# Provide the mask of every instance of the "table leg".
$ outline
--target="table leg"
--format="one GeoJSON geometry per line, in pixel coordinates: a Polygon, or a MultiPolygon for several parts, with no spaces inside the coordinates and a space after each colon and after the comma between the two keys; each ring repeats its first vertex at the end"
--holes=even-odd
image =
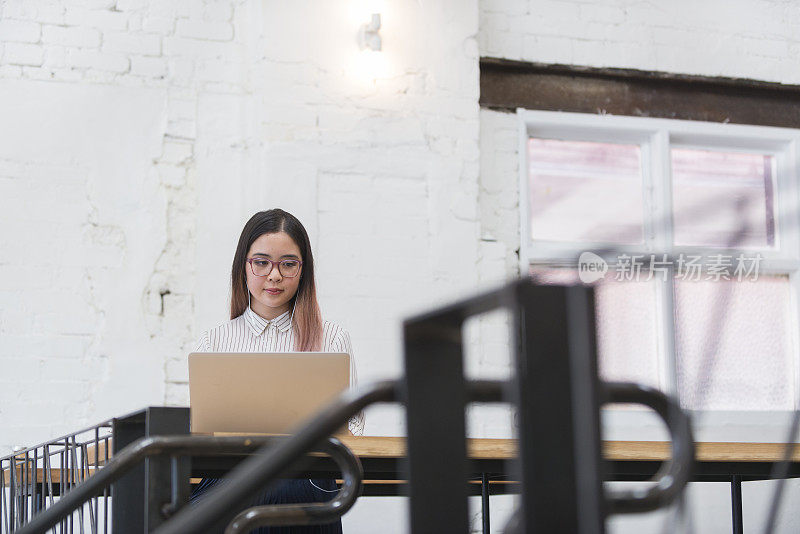
{"type": "Polygon", "coordinates": [[[731,479],[732,520],[733,530],[733,534],[743,534],[743,525],[742,502],[741,484],[742,480],[741,476],[734,475],[731,479]]]}
{"type": "Polygon", "coordinates": [[[490,517],[489,494],[489,478],[487,473],[482,473],[482,514],[483,534],[490,534],[490,517]]]}

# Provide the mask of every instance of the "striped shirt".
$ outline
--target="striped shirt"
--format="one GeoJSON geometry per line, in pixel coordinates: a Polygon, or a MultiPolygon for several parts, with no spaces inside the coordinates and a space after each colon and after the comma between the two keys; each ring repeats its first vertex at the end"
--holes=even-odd
{"type": "MultiPolygon", "coordinates": [[[[294,351],[294,332],[291,326],[291,310],[271,320],[266,320],[254,312],[249,306],[242,315],[207,331],[202,334],[195,352],[254,352],[265,353],[294,351]]],[[[324,320],[322,352],[347,352],[350,356],[350,387],[355,387],[357,383],[356,367],[349,333],[334,322],[324,320]]],[[[364,416],[361,412],[349,420],[348,428],[355,435],[363,435],[364,416]]]]}

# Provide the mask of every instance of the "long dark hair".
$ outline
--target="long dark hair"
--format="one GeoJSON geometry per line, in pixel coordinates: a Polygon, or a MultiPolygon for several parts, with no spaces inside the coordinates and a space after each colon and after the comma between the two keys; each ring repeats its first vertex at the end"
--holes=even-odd
{"type": "Polygon", "coordinates": [[[307,232],[300,221],[290,213],[280,209],[272,209],[254,214],[245,225],[240,236],[232,264],[231,279],[231,320],[243,314],[248,306],[248,292],[245,269],[247,254],[254,241],[264,234],[284,232],[290,236],[300,249],[303,263],[298,289],[294,299],[293,327],[295,336],[295,351],[319,351],[322,343],[322,321],[316,293],[313,256],[307,232]]]}

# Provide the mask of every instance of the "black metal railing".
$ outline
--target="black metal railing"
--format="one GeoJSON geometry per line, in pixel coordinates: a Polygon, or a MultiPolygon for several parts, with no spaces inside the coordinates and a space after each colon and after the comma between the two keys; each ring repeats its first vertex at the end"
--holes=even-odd
{"type": "MultiPolygon", "coordinates": [[[[98,495],[108,495],[108,489],[147,458],[168,457],[173,466],[171,484],[173,499],[160,507],[165,517],[176,516],[156,532],[201,532],[210,524],[217,522],[280,474],[289,471],[311,451],[327,452],[342,469],[344,483],[341,491],[329,502],[299,508],[278,506],[257,507],[238,514],[229,525],[228,532],[239,532],[260,525],[271,525],[327,522],[347,512],[357,499],[362,477],[360,464],[344,445],[329,436],[341,427],[352,415],[377,402],[396,402],[403,382],[388,381],[345,392],[291,437],[270,437],[156,436],[138,439],[103,462],[91,477],[87,477],[27,521],[19,523],[12,531],[21,534],[39,533],[57,527],[98,495]],[[181,457],[223,454],[224,453],[248,454],[252,456],[228,474],[224,486],[210,491],[190,510],[180,510],[186,502],[175,489],[180,485],[178,464],[181,457]]],[[[474,381],[470,385],[471,398],[476,402],[497,402],[501,400],[504,382],[474,381]]]]}
{"type": "Polygon", "coordinates": [[[349,511],[355,503],[361,490],[363,471],[360,461],[348,448],[335,438],[330,438],[323,451],[335,460],[343,475],[343,484],[334,497],[324,503],[310,503],[254,506],[237,514],[225,530],[225,534],[235,534],[246,533],[259,526],[294,526],[331,523],[349,511]]]}
{"type": "MultiPolygon", "coordinates": [[[[15,532],[44,510],[54,505],[62,495],[70,491],[101,470],[111,455],[111,420],[71,433],[32,447],[14,451],[11,455],[0,458],[0,534],[15,532]]],[[[59,532],[88,531],[93,533],[110,531],[107,514],[110,492],[106,488],[95,494],[89,496],[70,515],[64,516],[56,526],[59,532]]]]}
{"type": "Polygon", "coordinates": [[[608,513],[640,512],[667,505],[679,495],[689,479],[695,450],[688,417],[673,400],[658,391],[633,384],[603,383],[597,377],[593,293],[586,287],[539,286],[523,281],[411,319],[405,322],[406,371],[404,380],[380,382],[341,394],[289,438],[170,436],[128,433],[126,439],[115,438],[115,451],[110,460],[19,529],[20,534],[46,532],[115,484],[115,500],[126,492],[121,482],[145,461],[142,489],[129,490],[129,499],[145,499],[144,506],[127,513],[146,515],[136,523],[158,534],[186,534],[206,532],[209,525],[227,525],[229,534],[259,525],[333,518],[345,513],[357,495],[359,468],[344,455],[339,445],[328,441],[327,449],[344,470],[345,488],[335,499],[316,508],[258,508],[235,514],[259,490],[294,467],[310,452],[319,449],[351,416],[377,401],[405,403],[408,422],[407,478],[409,487],[412,532],[467,531],[467,468],[464,410],[469,402],[511,402],[519,412],[519,453],[509,472],[520,484],[520,506],[507,531],[544,531],[599,532],[608,513]],[[605,402],[633,402],[649,406],[663,418],[672,435],[673,459],[663,465],[650,489],[633,493],[607,493],[603,490],[599,410],[605,402]],[[515,377],[510,381],[466,381],[463,375],[462,325],[468,317],[500,307],[511,309],[515,377]],[[225,476],[225,483],[211,489],[196,505],[188,506],[188,458],[225,452],[250,454],[225,476]],[[164,486],[171,488],[165,503],[164,486]]]}
{"type": "MultiPolygon", "coordinates": [[[[182,436],[155,436],[138,440],[110,459],[105,467],[66,493],[57,501],[14,531],[20,534],[42,533],[56,526],[94,496],[107,490],[110,486],[149,457],[168,456],[175,463],[180,456],[212,455],[219,454],[255,454],[259,449],[270,450],[291,439],[286,437],[182,436]]],[[[333,502],[319,507],[318,513],[333,512],[345,513],[352,504],[360,486],[362,474],[359,462],[347,448],[334,438],[328,438],[303,452],[320,452],[329,454],[343,470],[347,491],[338,495],[333,502]]],[[[277,506],[256,514],[256,518],[265,517],[279,522],[283,517],[294,517],[296,510],[277,506]]],[[[187,503],[172,501],[162,506],[162,513],[167,517],[187,503]]],[[[172,483],[175,488],[179,482],[176,476],[172,483]]],[[[291,464],[283,467],[291,469],[291,464]]]]}
{"type": "Polygon", "coordinates": [[[399,382],[389,381],[369,385],[362,389],[348,391],[340,395],[309,422],[290,437],[273,447],[263,449],[241,463],[227,475],[224,487],[213,488],[203,500],[202,505],[179,511],[176,515],[155,531],[159,534],[184,534],[203,531],[209,525],[218,523],[222,519],[228,517],[256,492],[302,458],[322,440],[334,433],[354,415],[371,404],[378,402],[392,402],[398,398],[399,382]]]}

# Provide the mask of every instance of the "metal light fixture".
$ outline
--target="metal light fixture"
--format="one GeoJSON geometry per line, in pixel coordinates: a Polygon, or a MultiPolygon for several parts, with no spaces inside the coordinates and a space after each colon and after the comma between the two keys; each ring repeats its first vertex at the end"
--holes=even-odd
{"type": "Polygon", "coordinates": [[[359,28],[358,39],[360,50],[368,49],[374,51],[380,51],[382,43],[379,31],[381,27],[381,16],[378,12],[371,15],[371,20],[368,24],[364,24],[359,28]]]}

